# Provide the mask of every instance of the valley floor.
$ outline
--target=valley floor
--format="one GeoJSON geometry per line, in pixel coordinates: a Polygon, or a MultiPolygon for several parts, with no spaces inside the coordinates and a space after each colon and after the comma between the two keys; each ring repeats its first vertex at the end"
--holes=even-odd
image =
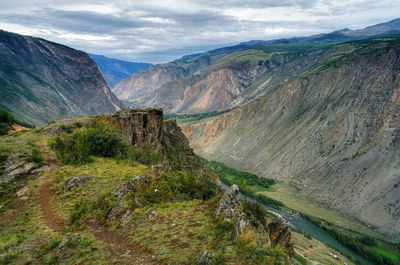
{"type": "Polygon", "coordinates": [[[300,213],[319,219],[323,220],[343,228],[360,233],[370,236],[379,238],[383,239],[385,237],[365,225],[342,214],[336,211],[318,203],[310,200],[304,196],[300,194],[296,187],[291,186],[283,183],[273,185],[273,187],[264,191],[258,192],[276,200],[280,201],[288,208],[300,213]]]}

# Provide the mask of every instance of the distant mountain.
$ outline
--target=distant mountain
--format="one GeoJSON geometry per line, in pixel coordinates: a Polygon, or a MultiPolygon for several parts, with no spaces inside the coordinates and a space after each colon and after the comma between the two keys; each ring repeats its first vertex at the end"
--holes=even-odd
{"type": "Polygon", "coordinates": [[[115,85],[114,93],[122,100],[129,102],[135,106],[162,107],[166,112],[179,113],[194,113],[226,110],[246,103],[265,93],[271,89],[305,72],[326,59],[327,54],[322,50],[336,44],[352,40],[385,36],[400,32],[400,18],[386,23],[383,23],[359,30],[342,29],[334,32],[306,37],[298,37],[265,41],[255,40],[198,54],[188,55],[172,62],[153,66],[127,78],[115,85]]]}
{"type": "MultiPolygon", "coordinates": [[[[312,62],[306,69],[294,78],[287,73],[288,80],[264,90],[264,94],[247,103],[221,115],[196,122],[182,127],[195,151],[205,157],[223,162],[231,166],[258,174],[260,177],[273,178],[297,187],[304,195],[364,222],[389,238],[398,240],[400,236],[400,164],[400,35],[398,37],[351,41],[331,46],[299,57],[293,61],[297,66],[312,62]]],[[[271,76],[261,82],[271,82],[271,76]]],[[[283,67],[285,72],[290,68],[283,67]]]]}
{"type": "Polygon", "coordinates": [[[17,119],[38,125],[42,124],[56,118],[112,112],[120,108],[122,104],[111,91],[102,76],[95,63],[86,53],[55,43],[42,39],[12,33],[0,30],[0,106],[12,112],[17,119]]]}
{"type": "Polygon", "coordinates": [[[110,58],[100,55],[90,54],[89,52],[89,56],[95,61],[104,77],[110,88],[114,88],[115,84],[131,75],[136,73],[153,65],[148,63],[135,62],[131,62],[110,58]]]}

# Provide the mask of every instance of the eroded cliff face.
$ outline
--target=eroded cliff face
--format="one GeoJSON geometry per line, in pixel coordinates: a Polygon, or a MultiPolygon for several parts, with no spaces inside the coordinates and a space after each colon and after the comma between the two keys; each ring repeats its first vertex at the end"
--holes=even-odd
{"type": "Polygon", "coordinates": [[[97,119],[105,121],[116,128],[127,141],[134,147],[143,148],[159,153],[162,159],[162,164],[166,167],[171,167],[175,169],[182,169],[199,172],[203,171],[203,165],[198,157],[194,153],[192,149],[189,145],[189,141],[183,133],[180,127],[176,124],[175,120],[163,120],[163,113],[162,109],[149,109],[123,109],[113,114],[97,116],[97,119]]]}
{"type": "Polygon", "coordinates": [[[124,109],[119,111],[114,114],[110,115],[101,116],[101,119],[105,120],[112,125],[116,127],[128,142],[133,146],[137,146],[141,147],[149,145],[159,148],[161,145],[162,123],[163,119],[163,113],[161,109],[138,109],[132,110],[128,109],[124,109]]]}
{"type": "Polygon", "coordinates": [[[121,108],[122,104],[110,90],[93,60],[85,53],[68,47],[41,39],[0,31],[0,106],[9,110],[20,120],[38,125],[42,125],[50,120],[61,118],[112,112],[121,108]]]}
{"type": "Polygon", "coordinates": [[[356,218],[392,238],[400,238],[400,166],[399,130],[400,126],[400,40],[389,40],[353,44],[353,51],[316,68],[243,106],[217,117],[196,124],[183,126],[183,130],[188,137],[193,148],[201,155],[224,162],[231,166],[253,172],[263,177],[278,179],[293,184],[309,197],[356,218]]]}

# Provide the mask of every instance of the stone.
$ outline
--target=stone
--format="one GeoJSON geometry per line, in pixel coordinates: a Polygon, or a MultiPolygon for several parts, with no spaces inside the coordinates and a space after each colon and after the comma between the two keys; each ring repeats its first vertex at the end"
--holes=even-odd
{"type": "Polygon", "coordinates": [[[113,208],[112,208],[107,217],[107,221],[109,222],[115,220],[121,220],[121,219],[127,211],[126,210],[124,206],[124,202],[122,201],[121,201],[113,208]]]}
{"type": "Polygon", "coordinates": [[[286,251],[288,255],[292,256],[294,255],[294,251],[293,244],[291,240],[291,230],[288,224],[281,218],[277,218],[272,222],[268,225],[270,239],[272,246],[276,246],[278,245],[282,246],[285,251],[286,251]]]}
{"type": "Polygon", "coordinates": [[[16,192],[16,196],[21,198],[22,197],[26,197],[30,192],[30,188],[29,190],[28,186],[26,186],[22,188],[16,192]]]}
{"type": "Polygon", "coordinates": [[[215,211],[215,215],[216,217],[223,216],[224,220],[231,221],[234,216],[238,215],[237,208],[240,206],[238,198],[239,190],[238,186],[234,184],[228,189],[225,192],[218,203],[215,211]]]}
{"type": "Polygon", "coordinates": [[[246,218],[246,214],[245,213],[241,213],[235,225],[234,229],[232,233],[232,237],[233,241],[236,241],[239,237],[244,231],[245,229],[249,227],[250,223],[249,222],[246,218]]]}
{"type": "Polygon", "coordinates": [[[212,260],[214,255],[210,252],[208,251],[204,251],[199,260],[198,265],[210,265],[212,264],[212,260]]]}
{"type": "Polygon", "coordinates": [[[93,178],[89,176],[76,176],[67,180],[64,185],[64,189],[65,191],[69,191],[77,187],[78,187],[87,182],[91,179],[93,178]]]}
{"type": "Polygon", "coordinates": [[[125,183],[121,184],[114,190],[114,194],[119,198],[123,198],[127,193],[132,192],[136,192],[139,186],[144,185],[146,185],[150,183],[146,176],[136,176],[135,177],[129,180],[125,183]]]}

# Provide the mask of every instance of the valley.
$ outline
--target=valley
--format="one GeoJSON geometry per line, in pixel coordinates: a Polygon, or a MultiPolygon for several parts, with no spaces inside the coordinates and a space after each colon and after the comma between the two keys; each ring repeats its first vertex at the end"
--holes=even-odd
{"type": "MultiPolygon", "coordinates": [[[[400,258],[400,18],[354,30],[348,28],[306,36],[248,41],[229,46],[202,42],[205,32],[187,34],[179,40],[172,35],[165,38],[164,33],[181,26],[202,21],[191,21],[196,14],[173,13],[177,20],[162,17],[169,9],[153,17],[146,15],[154,6],[136,13],[113,5],[103,10],[95,6],[76,8],[71,2],[71,9],[56,15],[73,21],[91,17],[93,23],[78,34],[44,27],[34,32],[73,44],[73,48],[44,39],[0,30],[0,264],[69,264],[268,265],[360,265],[399,265],[400,258]],[[192,38],[200,42],[193,47],[176,47],[192,42],[192,38]],[[154,34],[152,38],[140,38],[141,34],[154,34]],[[173,53],[182,57],[171,61],[173,53]],[[199,53],[187,54],[182,52],[194,50],[199,53]],[[110,53],[125,60],[110,58],[110,53]],[[146,64],[141,58],[154,59],[146,64]],[[170,60],[159,63],[163,57],[170,60]],[[112,17],[106,15],[117,10],[112,17]]],[[[219,22],[219,27],[234,20],[234,13],[224,13],[224,20],[219,22]]],[[[210,27],[217,17],[206,17],[210,27]]],[[[224,3],[215,3],[214,10],[224,3]]]]}

